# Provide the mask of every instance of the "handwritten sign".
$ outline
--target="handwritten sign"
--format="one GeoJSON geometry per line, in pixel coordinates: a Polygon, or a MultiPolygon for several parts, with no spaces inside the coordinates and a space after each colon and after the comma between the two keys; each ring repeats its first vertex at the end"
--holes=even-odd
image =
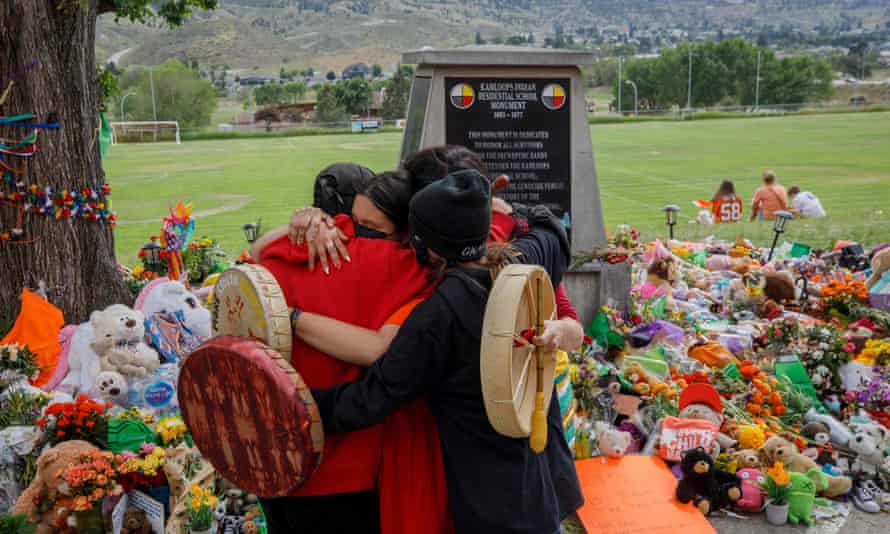
{"type": "Polygon", "coordinates": [[[601,534],[717,534],[709,522],[691,503],[684,505],[675,500],[677,481],[667,467],[659,458],[650,456],[627,456],[620,459],[594,458],[575,462],[586,504],[577,512],[587,532],[601,534]]]}

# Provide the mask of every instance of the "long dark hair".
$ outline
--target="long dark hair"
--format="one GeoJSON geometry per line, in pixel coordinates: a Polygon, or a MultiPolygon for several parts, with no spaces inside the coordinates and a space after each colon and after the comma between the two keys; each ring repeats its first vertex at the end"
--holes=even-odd
{"type": "Polygon", "coordinates": [[[373,204],[393,222],[397,234],[402,234],[407,230],[409,215],[409,208],[411,196],[410,182],[402,174],[395,172],[385,172],[377,175],[362,178],[355,183],[356,194],[361,194],[369,198],[373,204]]]}
{"type": "Polygon", "coordinates": [[[715,194],[712,200],[716,200],[723,197],[735,197],[736,195],[733,181],[728,180],[724,180],[715,194]]]}
{"type": "Polygon", "coordinates": [[[487,177],[488,173],[487,167],[479,155],[466,147],[458,145],[439,145],[420,150],[407,158],[402,164],[402,168],[411,183],[412,194],[422,189],[431,183],[444,177],[450,173],[462,170],[474,169],[478,171],[487,177]]]}

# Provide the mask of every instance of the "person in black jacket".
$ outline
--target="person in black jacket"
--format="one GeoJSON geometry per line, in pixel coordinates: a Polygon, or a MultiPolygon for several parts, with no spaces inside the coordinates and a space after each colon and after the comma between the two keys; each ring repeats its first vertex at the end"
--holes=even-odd
{"type": "MultiPolygon", "coordinates": [[[[397,408],[421,395],[426,396],[439,427],[455,533],[505,533],[556,534],[569,503],[580,506],[581,498],[576,476],[554,476],[549,454],[534,454],[526,439],[511,438],[498,434],[487,419],[482,396],[479,362],[480,344],[483,317],[492,280],[488,265],[482,264],[490,222],[490,184],[478,171],[470,170],[455,173],[420,190],[411,201],[412,244],[420,262],[440,261],[447,265],[442,282],[430,297],[415,308],[384,355],[368,370],[363,380],[313,392],[326,433],[354,431],[380,422],[397,408]]],[[[512,244],[522,262],[543,265],[555,285],[561,281],[568,259],[568,243],[561,225],[547,210],[534,210],[530,217],[530,232],[512,244]]],[[[570,457],[559,426],[550,425],[548,447],[564,447],[562,457],[570,457]]],[[[559,408],[551,401],[551,412],[559,408]]]]}

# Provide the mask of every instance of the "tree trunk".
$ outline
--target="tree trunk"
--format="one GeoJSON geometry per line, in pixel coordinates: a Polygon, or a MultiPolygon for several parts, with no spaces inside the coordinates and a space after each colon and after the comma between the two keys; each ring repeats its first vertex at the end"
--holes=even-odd
{"type": "MultiPolygon", "coordinates": [[[[98,88],[94,49],[98,0],[1,0],[0,10],[0,94],[14,77],[15,82],[5,103],[0,109],[0,116],[33,113],[37,123],[57,121],[62,125],[58,130],[39,130],[36,154],[29,158],[5,155],[3,160],[10,166],[27,171],[15,177],[25,182],[69,191],[101,186],[105,181],[99,155],[98,88]],[[37,64],[21,73],[31,62],[36,60],[37,64]]],[[[116,269],[113,232],[109,225],[85,219],[60,219],[40,214],[26,214],[23,219],[24,243],[0,242],[0,318],[17,314],[20,291],[25,287],[37,288],[40,281],[46,283],[49,300],[62,309],[67,323],[78,323],[87,320],[91,311],[116,303],[132,303],[132,298],[116,269]]],[[[18,210],[6,203],[0,205],[0,233],[15,227],[18,210]]],[[[19,139],[30,133],[25,129],[0,126],[0,137],[19,139]]],[[[11,192],[11,186],[0,180],[0,191],[11,192]]]]}

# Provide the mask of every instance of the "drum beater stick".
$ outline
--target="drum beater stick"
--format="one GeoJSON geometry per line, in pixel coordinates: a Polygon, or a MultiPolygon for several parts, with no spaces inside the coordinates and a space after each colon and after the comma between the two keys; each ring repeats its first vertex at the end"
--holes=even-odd
{"type": "MultiPolygon", "coordinates": [[[[547,420],[544,405],[544,360],[546,356],[541,348],[536,345],[535,352],[537,369],[536,378],[536,386],[535,405],[531,423],[530,446],[535,453],[541,453],[545,448],[547,441],[547,420]]],[[[536,295],[537,299],[535,325],[536,329],[536,336],[542,336],[544,332],[542,281],[539,277],[536,281],[536,295]]]]}

